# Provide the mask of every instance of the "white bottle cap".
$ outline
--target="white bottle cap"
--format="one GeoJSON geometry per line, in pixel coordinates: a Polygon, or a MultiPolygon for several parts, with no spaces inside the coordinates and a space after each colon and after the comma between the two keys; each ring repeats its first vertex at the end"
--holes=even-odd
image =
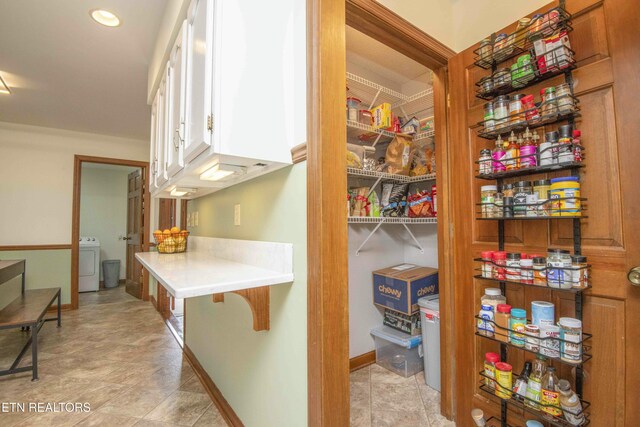
{"type": "Polygon", "coordinates": [[[486,288],[485,291],[485,295],[492,296],[501,296],[502,294],[500,289],[498,288],[486,288]]]}

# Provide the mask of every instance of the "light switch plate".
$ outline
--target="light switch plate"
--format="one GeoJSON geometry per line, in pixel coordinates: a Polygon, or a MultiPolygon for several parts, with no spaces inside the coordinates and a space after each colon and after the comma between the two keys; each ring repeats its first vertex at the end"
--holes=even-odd
{"type": "Polygon", "coordinates": [[[239,204],[235,204],[234,207],[234,225],[236,226],[240,226],[241,224],[241,205],[239,204]]]}

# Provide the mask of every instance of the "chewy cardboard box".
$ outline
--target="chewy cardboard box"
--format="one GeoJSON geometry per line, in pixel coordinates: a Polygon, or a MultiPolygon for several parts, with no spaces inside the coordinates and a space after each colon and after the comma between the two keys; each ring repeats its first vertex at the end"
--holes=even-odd
{"type": "Polygon", "coordinates": [[[402,264],[400,265],[379,270],[373,272],[373,294],[374,304],[383,308],[388,308],[409,315],[419,312],[418,299],[425,296],[434,295],[439,293],[438,284],[438,270],[433,268],[422,267],[411,264],[402,264]]]}

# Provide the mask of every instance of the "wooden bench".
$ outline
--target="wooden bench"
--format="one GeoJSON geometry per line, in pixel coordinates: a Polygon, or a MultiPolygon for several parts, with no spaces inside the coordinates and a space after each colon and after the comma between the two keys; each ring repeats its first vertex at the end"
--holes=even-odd
{"type": "Polygon", "coordinates": [[[37,335],[46,321],[57,321],[57,326],[61,327],[61,288],[53,288],[25,290],[25,260],[16,260],[14,261],[0,261],[0,285],[20,275],[22,276],[21,295],[0,310],[0,329],[20,328],[24,331],[30,331],[30,336],[10,368],[0,371],[0,376],[8,375],[32,370],[32,380],[38,380],[37,345],[37,335]],[[32,361],[31,366],[17,367],[31,345],[32,361]],[[45,318],[47,311],[57,298],[57,318],[45,318]]]}

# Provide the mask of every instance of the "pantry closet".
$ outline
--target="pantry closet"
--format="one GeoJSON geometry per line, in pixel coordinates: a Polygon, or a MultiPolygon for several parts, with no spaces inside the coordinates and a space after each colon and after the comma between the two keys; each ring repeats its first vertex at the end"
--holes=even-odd
{"type": "Polygon", "coordinates": [[[403,264],[438,268],[437,203],[434,114],[433,72],[424,66],[351,27],[346,27],[347,153],[348,210],[349,290],[349,353],[352,360],[360,360],[353,367],[374,360],[375,344],[370,331],[383,325],[383,308],[374,305],[374,288],[372,273],[377,270],[403,264]],[[373,129],[378,118],[369,116],[370,109],[375,116],[377,107],[386,103],[391,108],[391,129],[373,129]],[[397,130],[407,132],[401,140],[396,140],[397,130]],[[397,118],[396,129],[393,122],[397,118]]]}

